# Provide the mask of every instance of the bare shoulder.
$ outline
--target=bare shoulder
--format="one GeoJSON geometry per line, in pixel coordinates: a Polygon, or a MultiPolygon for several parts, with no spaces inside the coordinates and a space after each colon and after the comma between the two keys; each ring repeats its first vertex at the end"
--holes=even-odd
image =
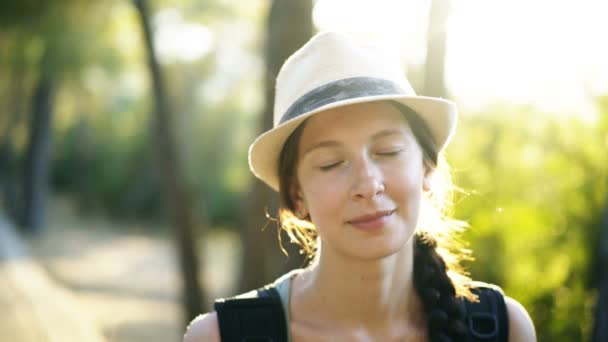
{"type": "Polygon", "coordinates": [[[505,296],[505,300],[509,318],[509,342],[520,342],[537,341],[533,322],[525,308],[518,302],[512,298],[505,296]]]}
{"type": "Polygon", "coordinates": [[[183,338],[183,342],[200,342],[204,341],[215,342],[221,342],[217,315],[216,311],[197,316],[188,326],[183,338]]]}

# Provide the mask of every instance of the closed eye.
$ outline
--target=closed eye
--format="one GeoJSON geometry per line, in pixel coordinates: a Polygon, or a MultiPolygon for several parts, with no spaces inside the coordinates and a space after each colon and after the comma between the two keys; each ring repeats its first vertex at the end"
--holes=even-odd
{"type": "Polygon", "coordinates": [[[320,166],[319,169],[323,171],[327,171],[332,169],[338,166],[344,162],[342,161],[338,161],[333,163],[320,166]]]}
{"type": "Polygon", "coordinates": [[[402,149],[398,149],[396,150],[380,151],[376,153],[377,155],[382,156],[395,156],[399,154],[403,151],[402,149]]]}

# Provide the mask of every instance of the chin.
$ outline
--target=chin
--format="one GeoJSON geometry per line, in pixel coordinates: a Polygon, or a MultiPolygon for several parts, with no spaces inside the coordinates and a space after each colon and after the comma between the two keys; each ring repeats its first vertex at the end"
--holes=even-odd
{"type": "Polygon", "coordinates": [[[366,247],[353,252],[353,256],[365,260],[378,260],[390,257],[399,254],[405,250],[408,243],[413,235],[408,236],[410,237],[402,237],[396,238],[384,237],[383,241],[376,241],[373,243],[371,243],[366,247]]]}

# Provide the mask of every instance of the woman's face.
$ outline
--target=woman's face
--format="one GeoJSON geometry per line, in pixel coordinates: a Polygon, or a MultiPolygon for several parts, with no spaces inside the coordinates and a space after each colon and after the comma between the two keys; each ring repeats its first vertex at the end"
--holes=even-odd
{"type": "Polygon", "coordinates": [[[386,102],[371,102],[333,109],[312,117],[304,127],[298,149],[297,183],[292,186],[290,193],[296,206],[296,210],[309,215],[321,238],[322,250],[328,249],[346,256],[364,259],[382,258],[397,252],[413,235],[417,223],[422,193],[430,185],[430,173],[424,165],[422,152],[405,118],[395,107],[386,102]]]}

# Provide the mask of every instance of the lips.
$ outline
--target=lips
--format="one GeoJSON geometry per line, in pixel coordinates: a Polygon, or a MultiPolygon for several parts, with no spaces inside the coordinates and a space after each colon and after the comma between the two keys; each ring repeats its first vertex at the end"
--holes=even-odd
{"type": "Polygon", "coordinates": [[[347,223],[357,228],[366,230],[373,229],[377,229],[383,227],[390,217],[397,209],[392,209],[394,210],[379,211],[372,213],[359,216],[347,221],[347,223]]]}

